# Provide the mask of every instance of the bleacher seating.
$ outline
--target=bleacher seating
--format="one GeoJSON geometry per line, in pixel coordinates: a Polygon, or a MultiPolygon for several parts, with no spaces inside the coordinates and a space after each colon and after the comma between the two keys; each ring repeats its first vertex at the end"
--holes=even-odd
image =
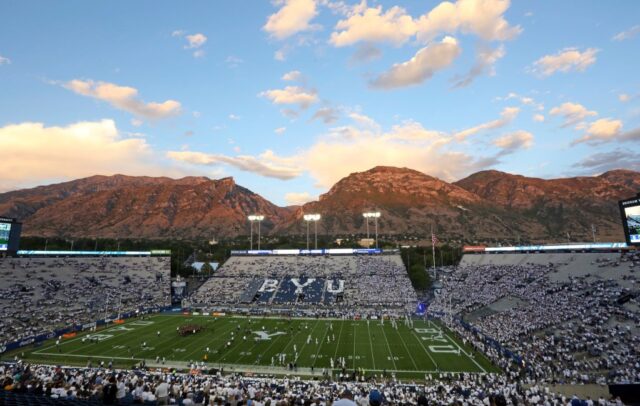
{"type": "Polygon", "coordinates": [[[417,299],[401,259],[398,255],[324,256],[271,256],[249,257],[243,256],[231,257],[217,273],[200,287],[190,298],[190,302],[195,305],[294,305],[298,307],[311,306],[320,306],[354,308],[382,308],[411,309],[415,306],[417,299]]]}
{"type": "Polygon", "coordinates": [[[138,257],[28,258],[0,258],[0,344],[74,325],[88,323],[112,314],[123,313],[139,309],[170,305],[170,261],[168,257],[138,257]]]}

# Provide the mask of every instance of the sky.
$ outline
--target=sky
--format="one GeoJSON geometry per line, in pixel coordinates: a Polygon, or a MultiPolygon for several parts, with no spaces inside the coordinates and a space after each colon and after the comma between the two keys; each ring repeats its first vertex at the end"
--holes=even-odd
{"type": "Polygon", "coordinates": [[[0,2],[0,146],[0,192],[96,175],[205,176],[216,179],[232,175],[235,181],[281,206],[314,200],[347,174],[385,165],[411,168],[452,182],[480,170],[493,169],[530,176],[548,178],[598,174],[614,168],[640,170],[640,1],[535,0],[379,1],[302,0],[182,1],[145,0],[108,2],[4,0],[0,2]]]}

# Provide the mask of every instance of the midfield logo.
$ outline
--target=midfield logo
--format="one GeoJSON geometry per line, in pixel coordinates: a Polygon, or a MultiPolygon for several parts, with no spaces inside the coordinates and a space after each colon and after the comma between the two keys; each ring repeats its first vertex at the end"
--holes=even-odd
{"type": "Polygon", "coordinates": [[[272,339],[270,338],[276,336],[280,335],[284,335],[287,333],[283,332],[280,332],[280,331],[273,333],[270,334],[264,331],[254,331],[253,333],[259,336],[255,338],[255,340],[260,341],[267,341],[272,339]]]}

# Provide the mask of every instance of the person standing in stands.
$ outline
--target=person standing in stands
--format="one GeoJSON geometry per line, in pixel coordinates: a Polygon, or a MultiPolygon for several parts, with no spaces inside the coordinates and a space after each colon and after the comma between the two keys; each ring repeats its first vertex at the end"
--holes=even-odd
{"type": "Polygon", "coordinates": [[[115,404],[116,394],[117,393],[116,380],[114,376],[111,376],[107,384],[103,388],[103,404],[111,405],[115,404]]]}
{"type": "MultiPolygon", "coordinates": [[[[157,386],[155,391],[155,395],[157,399],[158,405],[168,405],[169,386],[166,381],[162,380],[157,386]]],[[[159,377],[158,380],[160,379],[159,377]]]]}
{"type": "Polygon", "coordinates": [[[126,388],[122,374],[119,374],[117,380],[116,389],[116,396],[117,402],[118,404],[122,404],[124,399],[126,395],[126,388]]]}

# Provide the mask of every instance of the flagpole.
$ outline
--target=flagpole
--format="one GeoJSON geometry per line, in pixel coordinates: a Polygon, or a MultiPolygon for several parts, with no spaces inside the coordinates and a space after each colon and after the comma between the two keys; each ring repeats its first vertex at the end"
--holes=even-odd
{"type": "Polygon", "coordinates": [[[433,267],[434,271],[436,267],[435,254],[435,237],[433,233],[433,227],[431,224],[431,232],[432,250],[433,267]]]}

